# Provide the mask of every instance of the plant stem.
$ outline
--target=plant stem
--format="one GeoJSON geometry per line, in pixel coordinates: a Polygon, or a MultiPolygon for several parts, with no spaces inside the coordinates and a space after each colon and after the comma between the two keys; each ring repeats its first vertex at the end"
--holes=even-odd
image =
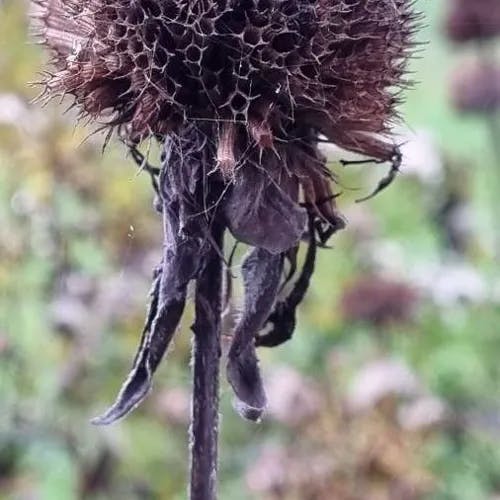
{"type": "Polygon", "coordinates": [[[222,260],[216,246],[222,249],[224,229],[214,224],[212,228],[213,247],[209,250],[204,268],[197,280],[195,303],[195,322],[192,328],[194,334],[193,341],[193,385],[191,427],[191,461],[190,500],[215,500],[217,496],[218,440],[219,372],[221,325],[222,271],[222,260]]]}

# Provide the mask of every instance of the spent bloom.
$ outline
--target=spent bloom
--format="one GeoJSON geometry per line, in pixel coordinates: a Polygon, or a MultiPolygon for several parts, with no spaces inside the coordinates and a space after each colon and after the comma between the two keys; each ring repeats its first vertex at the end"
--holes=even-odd
{"type": "MultiPolygon", "coordinates": [[[[157,206],[163,217],[165,240],[162,260],[155,272],[151,304],[134,367],[115,404],[97,423],[109,423],[125,415],[141,401],[150,389],[151,379],[172,338],[184,309],[188,281],[197,280],[195,336],[220,329],[220,283],[218,266],[213,267],[213,249],[223,259],[222,236],[227,228],[235,239],[252,247],[242,266],[245,295],[243,311],[234,328],[227,364],[227,377],[236,395],[240,412],[249,419],[258,419],[267,403],[258,368],[256,347],[278,345],[291,337],[295,324],[295,310],[306,292],[314,266],[316,250],[337,230],[345,226],[332,193],[333,176],[318,146],[324,140],[379,162],[392,162],[391,176],[383,180],[378,190],[388,184],[400,166],[400,154],[390,135],[401,93],[408,83],[405,77],[406,62],[415,49],[414,36],[419,22],[411,0],[112,0],[33,0],[39,39],[52,53],[52,67],[43,80],[43,98],[70,95],[81,114],[124,139],[136,159],[147,165],[135,147],[147,138],[157,138],[163,149],[161,170],[150,168],[159,199],[157,206]],[[297,251],[301,240],[309,244],[302,268],[297,271],[297,251]],[[205,272],[212,272],[212,282],[201,282],[205,272]],[[290,290],[286,297],[277,299],[281,290],[290,290]]],[[[225,299],[230,300],[230,276],[225,299]]]]}
{"type": "Polygon", "coordinates": [[[500,64],[493,62],[477,62],[469,61],[457,68],[452,76],[451,83],[451,97],[453,105],[458,111],[466,113],[489,114],[495,114],[500,108],[500,64]]]}
{"type": "Polygon", "coordinates": [[[446,20],[446,31],[449,38],[456,43],[461,43],[489,39],[500,35],[500,8],[497,0],[451,0],[446,20]]]}
{"type": "Polygon", "coordinates": [[[391,280],[375,275],[362,277],[345,289],[341,301],[341,307],[343,314],[348,321],[362,321],[370,323],[378,327],[384,327],[391,323],[404,323],[410,321],[418,299],[416,290],[405,283],[391,280]]]}

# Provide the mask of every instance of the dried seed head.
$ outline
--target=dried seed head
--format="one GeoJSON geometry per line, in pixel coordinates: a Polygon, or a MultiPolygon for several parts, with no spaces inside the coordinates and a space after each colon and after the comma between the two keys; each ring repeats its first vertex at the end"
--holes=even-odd
{"type": "MultiPolygon", "coordinates": [[[[234,121],[244,133],[244,142],[252,141],[262,148],[272,148],[277,139],[287,138],[289,129],[297,123],[321,132],[341,147],[384,160],[390,158],[392,149],[381,137],[387,133],[399,98],[394,89],[402,86],[405,64],[413,46],[412,39],[418,21],[410,0],[202,0],[193,3],[187,0],[34,0],[41,42],[52,50],[55,71],[45,79],[47,95],[71,94],[83,113],[120,129],[130,140],[139,141],[151,135],[164,135],[190,120],[234,121]]],[[[218,151],[225,155],[235,149],[227,145],[227,134],[223,135],[224,147],[218,151]]],[[[220,165],[226,169],[234,159],[223,157],[220,165]]]]}
{"type": "Polygon", "coordinates": [[[461,112],[478,113],[494,113],[500,109],[500,67],[494,64],[474,62],[462,66],[456,71],[451,80],[451,95],[452,101],[456,109],[461,112]]]}
{"type": "Polygon", "coordinates": [[[377,326],[384,326],[392,322],[406,322],[410,320],[418,299],[416,291],[405,283],[392,281],[376,276],[369,276],[360,279],[345,290],[341,302],[342,311],[348,321],[362,321],[371,323],[377,326]]]}
{"type": "MultiPolygon", "coordinates": [[[[46,97],[70,94],[83,116],[97,120],[126,139],[136,159],[141,156],[133,146],[150,136],[163,139],[164,153],[158,179],[154,179],[164,223],[164,255],[154,279],[151,304],[135,363],[114,405],[93,423],[108,424],[126,415],[148,394],[154,373],[168,347],[183,312],[189,281],[197,280],[195,337],[209,328],[212,343],[195,349],[195,409],[209,409],[211,436],[202,431],[202,413],[193,411],[193,455],[206,464],[205,455],[215,462],[217,347],[219,304],[213,297],[220,297],[220,255],[223,231],[228,228],[236,239],[254,247],[242,265],[245,305],[228,354],[227,377],[238,399],[237,408],[246,418],[259,419],[267,403],[255,350],[256,346],[275,346],[291,338],[295,324],[295,312],[307,290],[314,268],[316,249],[345,224],[337,211],[330,183],[333,178],[318,147],[320,133],[342,148],[392,163],[390,175],[382,180],[377,191],[390,183],[401,163],[400,153],[387,138],[404,81],[405,66],[413,48],[418,16],[413,11],[411,0],[153,0],[33,0],[41,42],[52,50],[54,71],[44,81],[46,97]],[[303,266],[285,300],[277,301],[286,258],[291,263],[287,282],[295,275],[297,251],[302,238],[310,242],[303,266]],[[202,387],[203,380],[211,380],[211,396],[202,387]],[[270,332],[259,336],[263,325],[272,324],[270,332]]],[[[213,487],[213,462],[198,475],[198,460],[192,469],[196,478],[206,478],[213,487]]]]}
{"type": "Polygon", "coordinates": [[[497,0],[452,0],[446,22],[446,30],[450,39],[459,43],[475,40],[486,39],[500,35],[500,12],[499,5],[497,0]]]}

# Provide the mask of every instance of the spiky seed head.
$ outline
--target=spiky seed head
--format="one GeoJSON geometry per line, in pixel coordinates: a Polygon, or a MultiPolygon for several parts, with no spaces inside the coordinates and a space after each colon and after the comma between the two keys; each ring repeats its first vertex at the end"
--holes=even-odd
{"type": "Polygon", "coordinates": [[[407,83],[404,78],[406,62],[414,47],[413,38],[418,22],[411,0],[198,0],[34,0],[40,40],[52,51],[54,71],[44,80],[47,96],[71,94],[83,114],[117,128],[131,140],[138,142],[152,135],[164,136],[189,120],[205,120],[232,124],[220,135],[223,142],[218,153],[221,168],[229,168],[234,159],[230,141],[237,131],[262,148],[273,148],[278,138],[285,139],[292,124],[315,129],[343,148],[387,160],[393,150],[386,140],[399,98],[398,90],[407,83]]]}

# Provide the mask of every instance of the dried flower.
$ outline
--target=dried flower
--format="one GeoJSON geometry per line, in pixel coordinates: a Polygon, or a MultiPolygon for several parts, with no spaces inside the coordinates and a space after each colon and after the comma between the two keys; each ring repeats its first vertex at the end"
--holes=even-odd
{"type": "Polygon", "coordinates": [[[345,224],[337,209],[331,186],[332,176],[318,147],[321,134],[338,146],[393,165],[389,176],[381,181],[377,191],[388,185],[398,171],[402,155],[388,137],[404,80],[405,65],[413,49],[418,16],[414,12],[411,0],[201,0],[197,2],[182,0],[35,0],[40,40],[52,50],[54,71],[44,78],[44,97],[71,95],[82,116],[96,120],[126,141],[135,157],[153,176],[165,233],[163,258],[155,273],[151,304],[135,364],[113,407],[95,422],[105,424],[122,417],[142,401],[150,389],[151,379],[174,334],[183,311],[188,281],[197,280],[194,367],[192,497],[206,499],[214,496],[214,473],[210,468],[216,462],[217,396],[221,301],[221,264],[223,233],[228,228],[237,240],[253,247],[242,266],[245,297],[243,312],[235,327],[227,365],[227,377],[237,397],[237,409],[248,419],[259,420],[267,402],[258,366],[256,346],[276,346],[292,337],[296,309],[306,292],[314,268],[316,249],[345,224]],[[163,144],[162,168],[158,171],[148,166],[135,146],[151,136],[163,144]],[[296,275],[298,246],[304,238],[309,244],[305,262],[286,299],[277,302],[278,291],[296,275]],[[282,278],[286,260],[291,266],[284,284],[282,278]],[[268,334],[260,334],[266,324],[272,325],[268,334]]]}
{"type": "Polygon", "coordinates": [[[353,283],[345,290],[341,300],[341,308],[346,319],[350,321],[365,321],[380,327],[392,322],[404,322],[410,319],[417,301],[417,294],[415,289],[404,283],[398,282],[375,276],[367,276],[353,283]]]}
{"type": "Polygon", "coordinates": [[[451,96],[453,104],[458,111],[468,113],[474,113],[489,114],[494,113],[500,109],[500,65],[488,62],[470,62],[457,69],[451,80],[451,96]]]}
{"type": "Polygon", "coordinates": [[[446,21],[446,30],[450,39],[458,43],[491,38],[500,35],[500,10],[497,0],[452,0],[450,6],[446,21]]]}

